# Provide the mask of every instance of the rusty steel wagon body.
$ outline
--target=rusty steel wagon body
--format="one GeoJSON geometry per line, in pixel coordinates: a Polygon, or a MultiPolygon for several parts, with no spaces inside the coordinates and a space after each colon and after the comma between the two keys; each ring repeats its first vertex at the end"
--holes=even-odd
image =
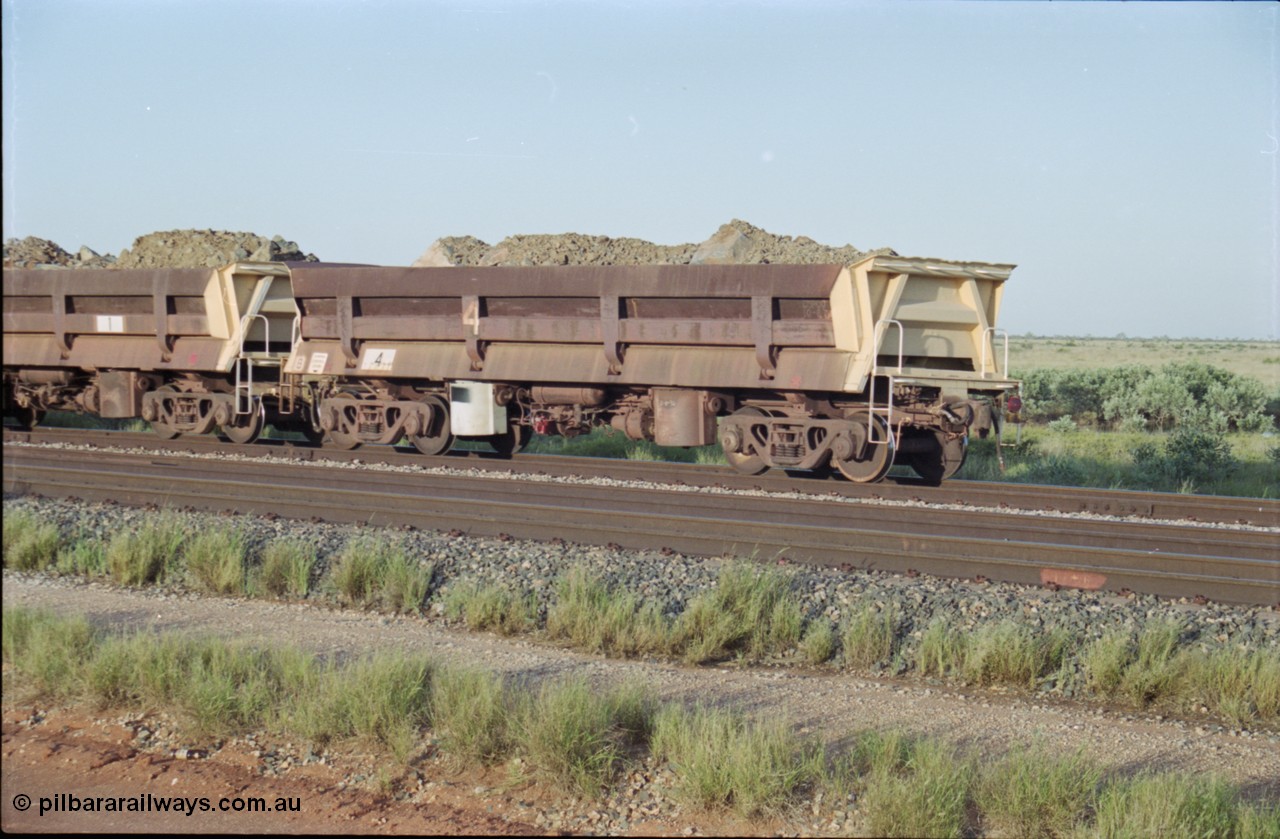
{"type": "Polygon", "coordinates": [[[1004,398],[1018,387],[1007,375],[1007,339],[994,327],[1010,265],[875,255],[852,265],[709,265],[397,268],[310,263],[229,266],[216,272],[99,272],[82,288],[86,272],[5,271],[5,414],[63,406],[109,416],[144,416],[163,434],[209,431],[215,423],[235,439],[249,439],[267,422],[302,431],[340,447],[410,440],[422,453],[444,453],[456,438],[487,441],[503,454],[518,451],[533,432],[572,436],[606,424],[633,438],[674,446],[720,445],[738,471],[835,469],[854,481],[878,481],[896,461],[934,482],[955,473],[963,461],[969,434],[998,430],[1004,398]],[[121,308],[121,331],[100,320],[121,308]],[[127,306],[94,302],[114,297],[137,298],[127,306]]]}
{"type": "MultiPolygon", "coordinates": [[[[297,314],[285,265],[239,263],[219,269],[91,270],[28,269],[3,271],[4,415],[33,426],[47,410],[79,411],[107,418],[143,417],[164,437],[220,430],[234,441],[252,441],[268,420],[266,405],[275,403],[280,367],[291,346],[297,314]]],[[[310,429],[299,410],[296,418],[274,418],[296,430],[310,429]]]]}

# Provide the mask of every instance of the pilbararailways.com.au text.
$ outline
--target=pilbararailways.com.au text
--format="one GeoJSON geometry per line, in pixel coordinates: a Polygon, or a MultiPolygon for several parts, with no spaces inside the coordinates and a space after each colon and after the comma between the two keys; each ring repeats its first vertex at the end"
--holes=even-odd
{"type": "Polygon", "coordinates": [[[232,796],[219,798],[179,796],[158,796],[148,792],[131,796],[78,796],[72,793],[60,793],[50,796],[41,796],[36,799],[39,815],[79,812],[158,813],[179,813],[190,816],[196,813],[299,813],[301,809],[301,797],[278,797],[232,796]]]}

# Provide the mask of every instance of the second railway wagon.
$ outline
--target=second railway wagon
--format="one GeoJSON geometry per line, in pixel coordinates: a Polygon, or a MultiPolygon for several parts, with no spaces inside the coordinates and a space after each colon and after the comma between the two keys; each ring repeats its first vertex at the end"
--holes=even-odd
{"type": "Polygon", "coordinates": [[[456,437],[485,440],[507,454],[521,448],[531,432],[575,435],[607,423],[630,437],[673,446],[701,446],[719,442],[733,468],[752,475],[771,467],[806,470],[834,467],[854,482],[877,481],[898,461],[932,482],[953,475],[964,459],[969,434],[998,428],[1003,398],[1018,386],[1006,376],[1007,347],[995,327],[1003,287],[1014,266],[875,255],[852,265],[710,265],[399,268],[294,263],[289,270],[300,318],[298,336],[282,374],[283,392],[312,406],[315,420],[331,442],[343,447],[408,438],[426,454],[446,451],[456,437]]]}

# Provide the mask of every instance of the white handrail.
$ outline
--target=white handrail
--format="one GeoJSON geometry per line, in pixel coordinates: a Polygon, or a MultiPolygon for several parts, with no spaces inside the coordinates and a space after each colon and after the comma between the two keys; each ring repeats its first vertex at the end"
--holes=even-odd
{"type": "Polygon", "coordinates": [[[983,334],[981,352],[981,370],[980,375],[984,378],[1002,371],[993,371],[989,373],[987,367],[987,361],[989,340],[994,355],[994,341],[997,335],[1003,336],[1004,362],[1002,369],[1003,375],[1008,376],[1009,335],[1007,331],[993,327],[987,327],[983,334]]]}

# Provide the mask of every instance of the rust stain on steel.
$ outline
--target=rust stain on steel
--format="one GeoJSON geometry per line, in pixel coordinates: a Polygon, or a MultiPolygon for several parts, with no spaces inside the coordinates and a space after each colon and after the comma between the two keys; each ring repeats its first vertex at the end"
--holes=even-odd
{"type": "Polygon", "coordinates": [[[320,263],[290,264],[293,287],[298,297],[333,297],[354,283],[365,297],[420,297],[428,288],[432,296],[460,296],[477,294],[505,297],[573,297],[610,295],[661,298],[783,296],[795,298],[827,298],[843,265],[714,265],[487,267],[470,268],[338,267],[320,263]]]}
{"type": "Polygon", "coordinates": [[[1097,590],[1102,588],[1106,581],[1106,576],[1099,573],[1047,568],[1040,571],[1041,585],[1048,585],[1053,584],[1061,586],[1087,590],[1097,590]]]}

